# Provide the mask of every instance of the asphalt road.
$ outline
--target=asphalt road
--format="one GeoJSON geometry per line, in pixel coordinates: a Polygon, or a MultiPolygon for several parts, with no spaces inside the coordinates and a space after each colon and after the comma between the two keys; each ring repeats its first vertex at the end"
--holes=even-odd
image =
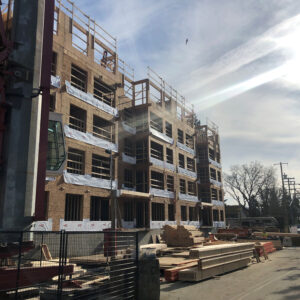
{"type": "Polygon", "coordinates": [[[178,281],[174,283],[161,283],[161,300],[165,300],[169,299],[176,300],[192,299],[215,300],[293,300],[300,300],[300,247],[296,248],[292,247],[271,253],[268,260],[262,263],[255,263],[246,268],[220,276],[216,278],[207,280],[201,282],[193,283],[182,282],[178,281]]]}

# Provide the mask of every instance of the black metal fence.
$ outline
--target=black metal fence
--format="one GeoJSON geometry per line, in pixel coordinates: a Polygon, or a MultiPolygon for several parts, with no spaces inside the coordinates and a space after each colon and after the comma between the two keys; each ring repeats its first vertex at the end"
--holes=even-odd
{"type": "Polygon", "coordinates": [[[136,299],[137,268],[138,258],[138,244],[137,233],[133,232],[110,231],[96,232],[68,232],[64,231],[54,232],[29,231],[15,232],[2,232],[0,234],[0,299],[12,298],[19,299],[136,299]]]}

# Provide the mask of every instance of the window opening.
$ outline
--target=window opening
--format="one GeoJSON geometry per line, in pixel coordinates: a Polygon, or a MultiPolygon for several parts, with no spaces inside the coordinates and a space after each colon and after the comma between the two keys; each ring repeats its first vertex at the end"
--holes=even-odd
{"type": "Polygon", "coordinates": [[[154,113],[150,112],[150,127],[162,133],[163,131],[162,118],[160,118],[156,115],[154,113]]]}
{"type": "Polygon", "coordinates": [[[195,172],[195,160],[188,157],[187,158],[187,169],[190,171],[195,172]]]}
{"type": "Polygon", "coordinates": [[[152,221],[164,221],[165,219],[165,205],[161,203],[152,203],[152,221]]]}
{"type": "Polygon", "coordinates": [[[164,188],[164,177],[162,173],[154,172],[156,171],[151,171],[151,186],[152,188],[161,189],[163,190],[164,188]]]}
{"type": "Polygon", "coordinates": [[[109,141],[113,143],[115,142],[115,125],[110,122],[95,115],[93,117],[93,135],[99,138],[109,141]]]}
{"type": "Polygon", "coordinates": [[[52,52],[52,56],[51,67],[51,75],[56,76],[57,66],[57,54],[56,52],[52,52]]]}
{"type": "Polygon", "coordinates": [[[184,155],[179,153],[179,167],[184,168],[185,168],[185,160],[184,155]]]}
{"type": "Polygon", "coordinates": [[[171,221],[175,221],[175,214],[174,205],[172,204],[168,204],[168,220],[171,221]]]}
{"type": "Polygon", "coordinates": [[[151,157],[155,158],[159,160],[162,160],[162,162],[164,158],[163,157],[163,146],[153,141],[151,141],[151,157]]]}
{"type": "Polygon", "coordinates": [[[80,150],[72,148],[69,148],[68,152],[67,165],[67,172],[77,174],[84,174],[84,152],[80,150]]]}
{"type": "Polygon", "coordinates": [[[174,190],[174,177],[170,175],[167,175],[167,190],[173,192],[174,190]]]}
{"type": "Polygon", "coordinates": [[[182,194],[186,194],[186,183],[184,179],[180,179],[180,193],[182,194]]]}
{"type": "Polygon", "coordinates": [[[93,221],[105,221],[109,220],[109,201],[108,199],[95,196],[91,196],[90,215],[90,220],[93,221]]]}
{"type": "Polygon", "coordinates": [[[71,85],[80,90],[84,92],[88,91],[87,90],[87,72],[76,66],[72,64],[71,69],[71,85]]]}
{"type": "Polygon", "coordinates": [[[173,164],[173,150],[168,148],[166,150],[167,162],[171,164],[173,164]]]}
{"type": "Polygon", "coordinates": [[[145,162],[148,161],[148,153],[147,140],[141,140],[136,142],[136,159],[137,163],[145,162]]]}
{"type": "Polygon", "coordinates": [[[113,89],[106,85],[100,80],[95,77],[94,78],[94,97],[99,100],[110,106],[115,107],[115,97],[113,89]]]}
{"type": "Polygon", "coordinates": [[[64,220],[67,221],[81,221],[82,219],[82,207],[83,197],[82,195],[72,194],[66,194],[65,207],[65,216],[64,220]]]}
{"type": "Polygon", "coordinates": [[[133,202],[131,201],[127,201],[125,202],[124,203],[124,221],[128,222],[132,222],[134,220],[133,211],[133,202]]]}
{"type": "Polygon", "coordinates": [[[181,220],[183,221],[187,221],[187,207],[185,206],[181,206],[181,220]]]}
{"type": "Polygon", "coordinates": [[[129,169],[125,169],[124,172],[124,186],[129,188],[133,188],[134,187],[133,180],[133,171],[129,169]]]}
{"type": "Polygon", "coordinates": [[[191,195],[195,196],[196,194],[196,186],[194,182],[188,182],[188,194],[191,195]]]}
{"type": "Polygon", "coordinates": [[[167,136],[172,138],[172,124],[171,124],[167,122],[166,123],[165,127],[166,125],[166,134],[167,136]]]}
{"type": "Polygon", "coordinates": [[[182,130],[178,129],[178,142],[179,142],[183,144],[184,143],[183,132],[182,130]]]}
{"type": "Polygon", "coordinates": [[[76,106],[71,104],[70,107],[69,126],[71,128],[82,132],[86,132],[86,111],[76,106]]]}
{"type": "Polygon", "coordinates": [[[105,179],[110,180],[110,169],[111,167],[113,172],[115,167],[111,166],[110,159],[109,157],[106,157],[95,154],[92,154],[92,175],[93,177],[105,179]]]}

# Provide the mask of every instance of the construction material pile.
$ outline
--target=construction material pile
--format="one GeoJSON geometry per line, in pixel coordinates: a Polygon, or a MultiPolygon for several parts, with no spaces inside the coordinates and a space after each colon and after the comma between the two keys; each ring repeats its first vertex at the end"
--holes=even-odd
{"type": "MultiPolygon", "coordinates": [[[[195,266],[187,268],[182,268],[178,270],[178,279],[184,281],[198,281],[213,277],[214,276],[222,274],[245,267],[250,263],[253,253],[254,243],[237,243],[233,244],[229,244],[209,246],[198,248],[190,249],[190,259],[199,259],[194,263],[195,266]]],[[[170,281],[177,279],[175,275],[175,268],[172,269],[165,270],[165,278],[171,279],[170,281]]]]}
{"type": "Polygon", "coordinates": [[[272,241],[268,241],[264,242],[258,242],[255,244],[255,248],[259,256],[262,256],[273,252],[277,250],[276,249],[272,241]]]}
{"type": "Polygon", "coordinates": [[[201,244],[203,243],[205,239],[202,232],[194,226],[188,225],[165,225],[163,228],[164,232],[163,230],[162,238],[168,246],[175,247],[180,247],[182,246],[187,247],[192,246],[196,244],[201,244]]]}

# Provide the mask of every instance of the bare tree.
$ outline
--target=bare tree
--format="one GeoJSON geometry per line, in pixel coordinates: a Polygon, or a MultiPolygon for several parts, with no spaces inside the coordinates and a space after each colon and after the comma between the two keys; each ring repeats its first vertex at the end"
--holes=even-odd
{"type": "Polygon", "coordinates": [[[263,190],[271,189],[275,187],[276,183],[275,171],[273,167],[265,167],[260,162],[254,161],[249,164],[235,165],[230,168],[230,174],[225,174],[224,180],[225,184],[226,192],[243,207],[248,210],[250,215],[255,215],[259,208],[259,205],[262,201],[263,190]]]}

